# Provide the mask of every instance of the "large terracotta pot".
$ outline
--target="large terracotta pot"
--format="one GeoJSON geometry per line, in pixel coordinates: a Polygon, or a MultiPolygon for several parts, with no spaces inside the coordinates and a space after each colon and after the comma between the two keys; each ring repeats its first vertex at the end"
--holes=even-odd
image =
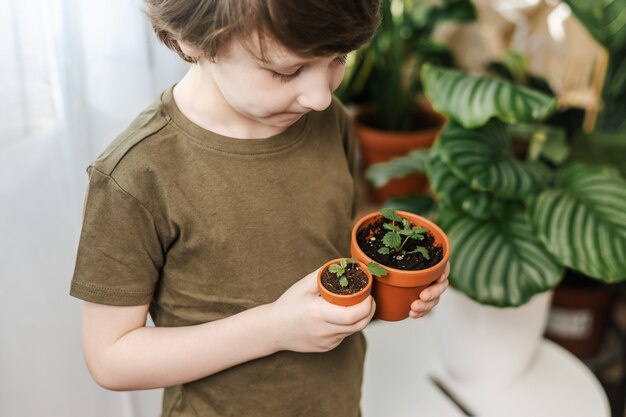
{"type": "Polygon", "coordinates": [[[366,265],[361,262],[357,263],[359,267],[368,277],[368,285],[357,293],[347,295],[337,294],[325,288],[321,281],[322,275],[332,264],[338,264],[342,258],[338,258],[327,262],[318,272],[317,277],[318,288],[321,296],[327,301],[333,304],[341,306],[349,306],[357,304],[363,301],[370,295],[373,281],[372,276],[366,265]]]}
{"type": "MultiPolygon", "coordinates": [[[[375,318],[387,321],[398,321],[408,318],[412,302],[419,298],[421,291],[441,276],[444,272],[450,253],[450,243],[444,232],[435,224],[426,218],[405,211],[395,211],[398,215],[409,220],[413,225],[425,228],[434,236],[435,244],[443,247],[443,258],[439,263],[427,269],[412,271],[401,270],[382,265],[387,270],[388,275],[381,277],[375,276],[372,294],[376,302],[375,318]]],[[[351,253],[352,257],[363,263],[375,262],[364,253],[358,245],[356,237],[359,230],[373,223],[383,216],[376,212],[362,217],[353,227],[351,239],[351,253]]]]}
{"type": "MultiPolygon", "coordinates": [[[[425,125],[430,126],[422,130],[411,132],[394,132],[377,129],[366,124],[371,112],[366,109],[357,111],[355,118],[355,132],[358,139],[363,169],[369,168],[372,164],[389,161],[394,158],[405,155],[414,149],[430,148],[445,122],[445,118],[434,112],[423,111],[415,116],[425,120],[425,125]]],[[[427,185],[426,175],[421,174],[412,174],[404,177],[392,180],[383,187],[375,188],[368,185],[369,193],[374,202],[381,204],[390,198],[404,196],[408,194],[416,194],[423,193],[427,185]]]]}

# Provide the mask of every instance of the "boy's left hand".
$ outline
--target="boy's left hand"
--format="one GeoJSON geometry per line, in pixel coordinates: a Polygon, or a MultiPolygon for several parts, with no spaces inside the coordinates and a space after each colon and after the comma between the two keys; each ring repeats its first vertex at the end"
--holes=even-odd
{"type": "Polygon", "coordinates": [[[438,302],[441,295],[447,288],[449,284],[448,277],[450,269],[450,265],[448,263],[443,274],[432,284],[420,293],[420,297],[411,304],[411,310],[409,313],[409,317],[414,318],[419,318],[427,315],[438,302]]]}

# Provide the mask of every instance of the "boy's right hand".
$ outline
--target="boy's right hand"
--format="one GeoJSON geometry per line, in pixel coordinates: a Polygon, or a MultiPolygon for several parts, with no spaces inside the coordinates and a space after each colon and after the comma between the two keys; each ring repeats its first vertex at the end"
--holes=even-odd
{"type": "Polygon", "coordinates": [[[362,330],[367,326],[375,312],[375,303],[371,295],[357,305],[346,307],[334,305],[324,300],[319,294],[317,286],[317,270],[292,285],[278,300],[270,305],[273,311],[273,315],[276,325],[275,342],[279,350],[289,350],[299,352],[325,352],[333,349],[341,343],[345,337],[362,330]]]}

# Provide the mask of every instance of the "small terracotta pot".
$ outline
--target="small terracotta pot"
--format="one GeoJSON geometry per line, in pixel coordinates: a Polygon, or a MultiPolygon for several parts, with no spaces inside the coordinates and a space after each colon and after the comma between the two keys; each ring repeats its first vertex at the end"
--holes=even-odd
{"type": "MultiPolygon", "coordinates": [[[[397,321],[402,320],[409,316],[410,306],[419,296],[422,290],[428,286],[443,274],[450,255],[450,243],[445,233],[433,222],[423,217],[405,211],[395,211],[398,215],[410,221],[412,225],[426,228],[434,237],[435,245],[443,247],[443,258],[439,263],[427,269],[411,271],[401,270],[382,265],[388,271],[388,275],[383,277],[374,276],[375,282],[371,291],[377,305],[375,317],[386,321],[397,321]]],[[[352,257],[363,263],[376,262],[367,256],[360,248],[356,239],[357,233],[360,229],[373,223],[383,216],[376,212],[363,217],[353,226],[351,241],[351,253],[352,257]]]]}
{"type": "Polygon", "coordinates": [[[339,263],[342,258],[338,258],[327,262],[318,272],[317,278],[318,288],[321,296],[327,301],[333,304],[341,306],[349,306],[357,304],[366,299],[371,293],[373,282],[372,276],[366,265],[361,262],[356,263],[359,267],[368,277],[368,283],[365,288],[356,293],[348,295],[337,294],[330,291],[323,286],[321,279],[323,272],[328,269],[330,265],[339,263]]]}

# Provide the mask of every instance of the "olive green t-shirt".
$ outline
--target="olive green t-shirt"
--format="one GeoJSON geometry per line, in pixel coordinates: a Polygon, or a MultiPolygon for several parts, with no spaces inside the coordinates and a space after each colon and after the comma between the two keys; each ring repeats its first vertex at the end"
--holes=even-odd
{"type": "MultiPolygon", "coordinates": [[[[191,123],[177,108],[170,87],[127,128],[88,169],[90,180],[85,202],[83,225],[71,291],[73,296],[95,303],[124,306],[150,304],[150,313],[156,326],[185,326],[221,319],[259,305],[273,302],[293,284],[332,258],[348,256],[350,233],[355,207],[355,148],[350,119],[336,99],[326,111],[308,113],[282,133],[269,138],[244,140],[220,136],[191,123]]],[[[359,333],[347,338],[331,352],[306,354],[284,351],[239,365],[203,379],[165,389],[162,416],[358,417],[365,347],[364,337],[359,333]]]]}

